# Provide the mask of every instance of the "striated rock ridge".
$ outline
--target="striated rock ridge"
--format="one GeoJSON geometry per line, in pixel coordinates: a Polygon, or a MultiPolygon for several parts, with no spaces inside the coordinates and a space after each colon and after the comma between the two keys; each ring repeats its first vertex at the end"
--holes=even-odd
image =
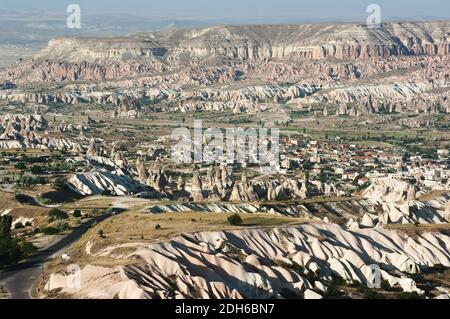
{"type": "Polygon", "coordinates": [[[347,23],[331,25],[322,24],[285,25],[216,26],[197,29],[174,29],[162,32],[143,33],[128,37],[104,38],[64,38],[51,40],[46,48],[32,59],[9,69],[0,75],[13,83],[26,78],[29,81],[50,81],[54,82],[73,81],[89,81],[115,79],[173,70],[179,67],[194,64],[199,60],[210,60],[218,58],[255,61],[296,59],[321,60],[325,59],[354,60],[366,60],[396,56],[445,55],[450,52],[450,41],[448,35],[449,21],[406,23],[388,23],[377,29],[371,29],[364,25],[347,23]]]}
{"type": "Polygon", "coordinates": [[[114,172],[110,172],[106,170],[97,169],[90,172],[75,174],[68,179],[69,186],[80,194],[85,196],[96,195],[109,195],[120,196],[133,194],[139,192],[143,186],[136,182],[126,175],[119,175],[114,172]]]}
{"type": "MultiPolygon", "coordinates": [[[[373,281],[373,270],[369,267],[375,264],[380,265],[381,278],[391,286],[399,287],[405,291],[423,294],[414,281],[405,275],[418,273],[436,265],[450,266],[450,256],[447,248],[450,243],[447,235],[436,233],[425,233],[412,237],[404,236],[392,231],[380,229],[347,231],[338,226],[330,224],[319,224],[276,229],[257,229],[223,232],[205,232],[180,236],[168,242],[149,244],[122,244],[135,251],[117,258],[139,257],[142,263],[110,268],[98,268],[88,265],[81,270],[82,286],[77,289],[65,288],[65,274],[52,274],[47,289],[52,290],[62,288],[62,292],[76,298],[164,298],[279,298],[296,296],[300,298],[322,297],[334,277],[339,277],[348,283],[356,282],[366,284],[373,281]]],[[[98,251],[86,250],[93,256],[103,256],[114,255],[115,249],[122,249],[120,245],[98,251]]]]}

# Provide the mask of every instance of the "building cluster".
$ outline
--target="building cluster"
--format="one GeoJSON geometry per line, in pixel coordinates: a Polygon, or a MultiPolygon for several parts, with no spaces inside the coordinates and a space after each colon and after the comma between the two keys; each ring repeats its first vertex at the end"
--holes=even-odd
{"type": "Polygon", "coordinates": [[[433,159],[424,158],[420,156],[409,154],[399,147],[385,147],[374,145],[344,143],[338,139],[331,142],[312,140],[304,140],[288,138],[283,138],[280,144],[281,150],[280,166],[282,173],[288,174],[298,171],[306,172],[311,176],[317,176],[324,175],[335,182],[348,183],[361,186],[365,185],[375,179],[387,178],[415,181],[426,187],[434,188],[447,184],[450,177],[450,164],[449,151],[445,149],[436,150],[437,156],[433,159]]]}

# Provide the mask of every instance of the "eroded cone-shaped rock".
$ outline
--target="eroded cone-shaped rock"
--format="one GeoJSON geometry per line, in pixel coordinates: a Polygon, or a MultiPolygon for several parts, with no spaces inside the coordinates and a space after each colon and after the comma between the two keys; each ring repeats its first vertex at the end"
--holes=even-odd
{"type": "Polygon", "coordinates": [[[200,177],[198,172],[194,172],[192,181],[191,194],[193,200],[197,202],[202,201],[204,200],[202,184],[200,177]]]}
{"type": "Polygon", "coordinates": [[[115,159],[114,158],[117,151],[116,149],[116,145],[114,143],[111,149],[110,156],[111,159],[115,159]]]}
{"type": "Polygon", "coordinates": [[[301,182],[297,180],[293,179],[291,180],[290,180],[287,186],[290,190],[292,194],[295,198],[305,199],[307,196],[307,192],[305,182],[301,182]]]}
{"type": "Polygon", "coordinates": [[[14,127],[12,123],[13,122],[8,122],[8,123],[5,130],[4,134],[5,136],[9,136],[12,137],[16,135],[16,133],[18,133],[14,127]]]}
{"type": "Polygon", "coordinates": [[[244,172],[241,177],[241,181],[239,185],[238,185],[241,198],[242,201],[250,201],[249,195],[248,193],[249,185],[246,174],[244,172]]]}
{"type": "Polygon", "coordinates": [[[239,202],[243,200],[243,198],[240,191],[239,186],[236,182],[231,193],[230,201],[237,202],[239,202]]]}
{"type": "Polygon", "coordinates": [[[302,185],[300,191],[299,197],[303,199],[307,198],[309,193],[308,189],[307,184],[308,181],[306,180],[302,182],[302,185]]]}
{"type": "Polygon", "coordinates": [[[360,225],[364,227],[373,228],[375,225],[373,219],[367,214],[365,214],[362,219],[360,225]]]}
{"type": "Polygon", "coordinates": [[[291,180],[290,182],[291,186],[290,186],[292,190],[292,194],[296,197],[299,197],[300,191],[300,186],[297,180],[291,180]]]}
{"type": "Polygon", "coordinates": [[[216,184],[220,184],[222,188],[227,186],[222,184],[221,176],[221,172],[220,168],[217,167],[214,172],[214,180],[216,184]]]}
{"type": "Polygon", "coordinates": [[[164,169],[160,168],[159,167],[155,165],[148,172],[148,177],[146,183],[150,186],[156,190],[160,192],[164,191],[164,189],[168,184],[168,177],[164,169]]]}
{"type": "Polygon", "coordinates": [[[128,161],[123,152],[119,151],[116,149],[116,145],[113,145],[112,150],[111,148],[110,158],[114,163],[116,166],[122,169],[127,169],[128,167],[128,161]]]}
{"type": "Polygon", "coordinates": [[[225,188],[229,185],[229,181],[228,172],[225,166],[222,166],[221,169],[221,178],[223,187],[225,188]]]}
{"type": "Polygon", "coordinates": [[[148,177],[148,173],[141,158],[139,156],[136,161],[136,168],[138,175],[138,179],[141,181],[147,181],[148,177]]]}
{"type": "Polygon", "coordinates": [[[99,146],[98,146],[96,141],[95,138],[92,138],[88,147],[87,154],[88,157],[92,157],[101,156],[101,150],[99,146]]]}
{"type": "Polygon", "coordinates": [[[244,171],[241,176],[241,182],[242,184],[246,184],[248,183],[248,179],[246,174],[244,171]]]}
{"type": "Polygon", "coordinates": [[[223,197],[222,196],[218,189],[216,185],[214,185],[208,197],[208,199],[215,200],[219,200],[223,197]]]}
{"type": "Polygon", "coordinates": [[[324,195],[327,196],[334,195],[336,192],[335,187],[331,184],[325,184],[324,187],[324,195]]]}
{"type": "Polygon", "coordinates": [[[410,200],[416,200],[416,190],[414,186],[415,185],[410,185],[408,188],[407,194],[407,198],[405,199],[410,200]]]}
{"type": "Polygon", "coordinates": [[[283,185],[278,185],[275,189],[275,199],[278,200],[287,199],[288,197],[288,192],[285,183],[281,184],[283,185]]]}
{"type": "Polygon", "coordinates": [[[180,175],[177,182],[177,190],[180,191],[184,191],[185,189],[185,183],[182,177],[180,175]]]}
{"type": "Polygon", "coordinates": [[[215,183],[215,170],[214,166],[209,166],[207,171],[207,175],[206,179],[207,185],[205,185],[207,188],[211,190],[214,187],[215,183]]]}
{"type": "Polygon", "coordinates": [[[83,127],[80,128],[80,134],[79,132],[78,138],[79,140],[84,141],[86,140],[86,138],[83,127]]]}
{"type": "Polygon", "coordinates": [[[226,184],[225,186],[223,185],[222,184],[220,177],[220,171],[217,170],[216,173],[219,173],[216,176],[215,182],[215,186],[214,186],[217,190],[218,194],[222,197],[224,195],[226,187],[226,184]]]}
{"type": "Polygon", "coordinates": [[[270,181],[269,184],[267,191],[267,200],[270,201],[276,200],[276,191],[272,183],[270,181]]]}
{"type": "Polygon", "coordinates": [[[118,151],[117,151],[112,158],[112,159],[117,166],[122,169],[127,169],[128,167],[128,161],[124,154],[122,152],[118,151]]]}
{"type": "Polygon", "coordinates": [[[246,196],[248,201],[253,202],[258,200],[258,197],[254,189],[254,188],[253,184],[250,184],[246,191],[246,196]]]}

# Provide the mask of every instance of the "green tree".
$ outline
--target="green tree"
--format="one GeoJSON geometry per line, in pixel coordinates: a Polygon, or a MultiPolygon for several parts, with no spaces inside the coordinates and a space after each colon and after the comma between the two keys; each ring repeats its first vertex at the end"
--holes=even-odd
{"type": "Polygon", "coordinates": [[[18,262],[22,256],[21,250],[16,240],[12,239],[11,234],[12,217],[7,215],[3,216],[0,216],[0,268],[13,264],[18,262]]]}
{"type": "Polygon", "coordinates": [[[22,224],[24,223],[19,222],[15,224],[14,229],[18,230],[16,229],[22,229],[26,227],[22,224]]]}
{"type": "Polygon", "coordinates": [[[234,226],[238,226],[242,225],[243,222],[242,219],[239,214],[235,214],[227,218],[227,222],[228,221],[230,225],[234,226]]]}
{"type": "Polygon", "coordinates": [[[0,238],[9,239],[11,239],[11,233],[12,217],[8,215],[3,215],[5,216],[0,216],[0,238]]]}
{"type": "Polygon", "coordinates": [[[34,175],[41,175],[43,172],[43,170],[41,166],[35,166],[31,167],[31,173],[34,175]]]}
{"type": "Polygon", "coordinates": [[[15,164],[15,168],[21,170],[25,170],[26,168],[25,164],[23,162],[19,162],[15,164]]]}
{"type": "Polygon", "coordinates": [[[58,224],[56,228],[57,228],[60,233],[65,231],[69,229],[70,228],[68,223],[66,221],[60,220],[58,224]]]}
{"type": "Polygon", "coordinates": [[[22,253],[24,256],[28,256],[29,255],[37,250],[37,248],[33,243],[25,241],[24,240],[21,244],[21,249],[22,253]]]}
{"type": "Polygon", "coordinates": [[[48,218],[49,222],[52,222],[56,220],[64,220],[68,218],[68,215],[64,212],[56,208],[54,208],[50,210],[48,214],[48,218]]]}
{"type": "Polygon", "coordinates": [[[58,177],[58,179],[57,177],[53,183],[53,186],[58,189],[61,189],[65,187],[66,181],[63,177],[58,177]]]}
{"type": "Polygon", "coordinates": [[[54,235],[59,233],[57,232],[59,232],[57,228],[53,227],[46,227],[42,228],[41,232],[46,235],[54,235]]]}
{"type": "Polygon", "coordinates": [[[20,247],[15,240],[14,240],[7,238],[0,238],[0,268],[11,265],[16,263],[21,259],[22,255],[22,253],[20,247]]]}

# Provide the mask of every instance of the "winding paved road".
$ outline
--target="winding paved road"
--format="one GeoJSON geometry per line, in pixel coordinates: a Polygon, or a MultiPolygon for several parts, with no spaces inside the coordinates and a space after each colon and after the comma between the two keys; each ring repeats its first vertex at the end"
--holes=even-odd
{"type": "Polygon", "coordinates": [[[9,291],[9,298],[14,299],[30,299],[31,297],[30,292],[33,285],[41,273],[45,263],[52,259],[55,256],[63,253],[65,249],[66,249],[80,238],[94,223],[98,223],[113,215],[112,213],[108,213],[87,221],[75,229],[69,234],[50,246],[37,252],[36,254],[20,263],[0,273],[0,286],[4,286],[9,291]]]}

